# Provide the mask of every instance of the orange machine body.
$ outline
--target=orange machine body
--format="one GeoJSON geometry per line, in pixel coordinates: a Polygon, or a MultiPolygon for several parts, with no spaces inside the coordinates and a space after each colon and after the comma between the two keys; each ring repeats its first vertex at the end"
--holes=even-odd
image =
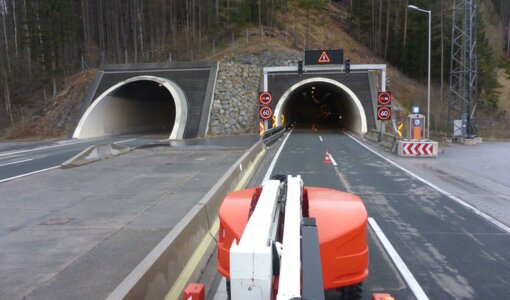
{"type": "MultiPolygon", "coordinates": [[[[339,288],[359,283],[368,278],[368,250],[366,229],[367,225],[367,212],[361,199],[355,195],[325,188],[305,187],[303,193],[303,216],[316,219],[319,239],[324,288],[329,289],[339,288]]],[[[231,193],[227,195],[219,210],[220,226],[218,244],[218,272],[227,278],[230,278],[230,264],[229,251],[233,241],[240,241],[242,234],[261,192],[261,188],[252,188],[231,193]]]]}

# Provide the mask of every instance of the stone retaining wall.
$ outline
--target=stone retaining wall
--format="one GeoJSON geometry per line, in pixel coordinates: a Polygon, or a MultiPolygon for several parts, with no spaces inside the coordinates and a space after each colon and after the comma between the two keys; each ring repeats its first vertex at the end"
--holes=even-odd
{"type": "Polygon", "coordinates": [[[259,129],[258,103],[257,101],[258,95],[261,85],[263,72],[262,68],[266,66],[274,66],[297,65],[297,61],[303,59],[303,54],[298,52],[270,51],[265,51],[259,54],[245,53],[239,53],[228,56],[220,62],[209,126],[208,135],[225,135],[234,134],[257,133],[259,129]]]}
{"type": "Polygon", "coordinates": [[[261,69],[255,65],[249,65],[231,62],[220,62],[219,71],[216,86],[209,128],[209,134],[214,135],[253,133],[257,130],[257,111],[258,107],[257,100],[260,83],[261,73],[261,69]]]}

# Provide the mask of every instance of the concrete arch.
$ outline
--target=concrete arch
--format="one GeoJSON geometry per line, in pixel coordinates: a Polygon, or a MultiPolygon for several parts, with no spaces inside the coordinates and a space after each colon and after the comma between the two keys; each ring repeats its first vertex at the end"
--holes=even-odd
{"type": "Polygon", "coordinates": [[[183,139],[185,128],[188,116],[188,104],[185,94],[179,86],[170,80],[158,77],[145,75],[143,76],[136,76],[120,82],[111,87],[101,94],[87,109],[80,120],[73,134],[73,138],[86,138],[95,137],[103,135],[107,135],[98,128],[97,123],[103,120],[98,120],[103,112],[101,112],[101,104],[111,98],[110,95],[123,86],[138,81],[151,81],[157,83],[168,91],[173,99],[175,107],[175,117],[169,139],[183,139]]]}
{"type": "MultiPolygon", "coordinates": [[[[315,77],[300,81],[289,88],[282,96],[279,100],[275,109],[274,115],[279,117],[284,108],[289,97],[295,90],[304,85],[312,83],[326,83],[330,84],[339,88],[346,93],[351,101],[350,105],[351,109],[350,113],[353,113],[358,117],[353,120],[358,120],[350,125],[349,129],[355,132],[363,134],[367,132],[367,121],[365,111],[361,102],[354,92],[346,86],[338,81],[322,77],[315,77]]],[[[276,126],[281,125],[281,119],[276,117],[276,126]]]]}

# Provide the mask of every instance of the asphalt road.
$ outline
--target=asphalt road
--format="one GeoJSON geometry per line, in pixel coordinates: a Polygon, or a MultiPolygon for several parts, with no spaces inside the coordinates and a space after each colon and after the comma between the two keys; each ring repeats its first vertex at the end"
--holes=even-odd
{"type": "Polygon", "coordinates": [[[165,137],[164,135],[154,134],[149,134],[145,135],[125,135],[98,139],[80,140],[66,140],[48,143],[35,142],[33,143],[8,143],[0,144],[0,184],[12,180],[22,177],[46,171],[58,167],[62,163],[92,145],[103,143],[115,143],[133,148],[157,142],[165,137]]]}
{"type": "MultiPolygon", "coordinates": [[[[131,146],[144,145],[124,155],[74,168],[66,169],[59,168],[1,183],[0,188],[0,300],[25,299],[104,299],[182,219],[203,197],[218,180],[218,174],[223,174],[258,140],[257,136],[232,137],[188,140],[159,146],[146,145],[157,137],[139,137],[124,143],[131,146]]],[[[66,146],[44,149],[44,155],[52,156],[48,152],[64,150],[66,146]]],[[[10,155],[20,155],[24,153],[43,156],[39,150],[10,155]]]]}
{"type": "MultiPolygon", "coordinates": [[[[397,299],[414,299],[417,290],[422,290],[429,299],[506,299],[508,294],[510,273],[510,235],[477,214],[365,148],[347,135],[339,131],[323,130],[316,131],[295,129],[289,137],[271,174],[301,174],[305,185],[328,187],[357,194],[363,199],[372,220],[377,223],[414,279],[402,275],[388,255],[387,245],[383,247],[372,226],[369,231],[370,263],[368,280],[364,284],[364,299],[370,299],[373,292],[389,292],[397,299]],[[322,163],[327,148],[337,166],[322,163]]],[[[252,185],[259,185],[270,163],[266,161],[252,185]]],[[[328,293],[328,298],[334,298],[335,293],[328,293]]],[[[216,299],[221,299],[216,293],[216,299]]]]}

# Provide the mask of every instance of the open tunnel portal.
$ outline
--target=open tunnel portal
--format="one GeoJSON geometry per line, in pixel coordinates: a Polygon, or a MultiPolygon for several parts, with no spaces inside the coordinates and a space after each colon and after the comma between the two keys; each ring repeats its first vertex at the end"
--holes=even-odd
{"type": "Polygon", "coordinates": [[[287,90],[278,102],[275,111],[275,115],[279,115],[283,114],[286,124],[294,122],[299,126],[303,126],[310,127],[314,124],[319,125],[323,128],[340,129],[347,129],[355,132],[362,133],[367,132],[367,125],[365,112],[359,100],[354,93],[340,83],[329,79],[313,79],[305,80],[296,84],[287,90]]]}
{"type": "Polygon", "coordinates": [[[125,133],[132,133],[144,131],[171,132],[175,118],[175,107],[174,100],[171,94],[163,85],[153,81],[141,80],[126,84],[111,93],[108,108],[109,115],[106,119],[105,129],[115,134],[120,133],[115,131],[119,129],[125,133]],[[122,126],[117,126],[117,122],[121,122],[122,126]],[[119,105],[122,108],[118,109],[119,105]]]}
{"type": "Polygon", "coordinates": [[[120,83],[107,90],[94,101],[84,114],[73,136],[77,138],[86,138],[102,136],[145,132],[149,133],[164,133],[174,138],[181,138],[183,129],[178,127],[185,127],[181,124],[183,120],[183,108],[185,101],[183,94],[179,92],[166,81],[162,79],[158,79],[142,77],[129,80],[120,83]]]}

